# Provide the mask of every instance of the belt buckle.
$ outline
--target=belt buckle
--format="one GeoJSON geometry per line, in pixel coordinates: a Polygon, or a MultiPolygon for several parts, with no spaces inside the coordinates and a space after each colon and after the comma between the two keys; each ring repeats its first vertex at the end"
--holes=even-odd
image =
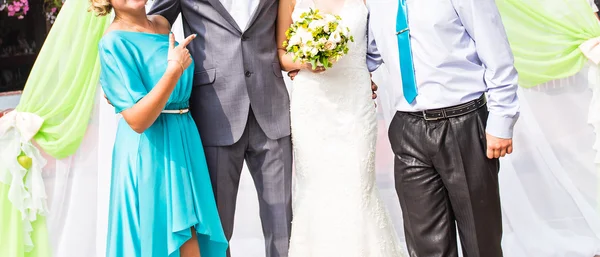
{"type": "Polygon", "coordinates": [[[443,119],[447,118],[447,115],[445,109],[442,109],[441,112],[442,112],[442,116],[440,117],[432,118],[428,118],[426,112],[428,111],[424,110],[422,111],[423,117],[425,121],[434,121],[443,119]]]}

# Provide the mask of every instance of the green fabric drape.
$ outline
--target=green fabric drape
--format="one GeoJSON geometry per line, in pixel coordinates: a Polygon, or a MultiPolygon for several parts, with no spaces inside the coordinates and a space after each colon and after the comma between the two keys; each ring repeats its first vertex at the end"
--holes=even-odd
{"type": "Polygon", "coordinates": [[[97,46],[99,41],[110,22],[108,17],[97,17],[91,12],[87,12],[89,5],[89,0],[68,0],[61,10],[39,54],[28,79],[19,104],[15,110],[22,112],[28,112],[36,114],[44,119],[44,124],[34,139],[45,152],[56,158],[64,158],[76,152],[82,140],[88,124],[93,106],[100,71],[97,46]]]}
{"type": "Polygon", "coordinates": [[[553,80],[568,77],[579,72],[587,60],[578,48],[580,44],[590,39],[600,36],[600,24],[594,14],[592,9],[586,0],[556,0],[552,1],[538,0],[495,0],[501,14],[515,58],[515,66],[519,73],[521,86],[528,88],[553,80]]]}
{"type": "Polygon", "coordinates": [[[0,182],[0,256],[5,257],[52,257],[52,254],[46,221],[46,217],[38,215],[37,219],[27,226],[24,226],[23,219],[20,210],[16,209],[8,199],[9,186],[0,182]]]}

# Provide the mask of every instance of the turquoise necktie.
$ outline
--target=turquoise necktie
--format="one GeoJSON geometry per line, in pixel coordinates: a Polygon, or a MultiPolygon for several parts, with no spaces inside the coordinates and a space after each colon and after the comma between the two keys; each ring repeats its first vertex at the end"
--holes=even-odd
{"type": "Polygon", "coordinates": [[[399,5],[397,14],[396,25],[397,37],[400,60],[400,68],[402,79],[403,94],[408,103],[412,103],[417,95],[417,90],[414,72],[414,66],[412,56],[410,41],[410,32],[408,26],[407,11],[406,0],[399,0],[399,5]]]}

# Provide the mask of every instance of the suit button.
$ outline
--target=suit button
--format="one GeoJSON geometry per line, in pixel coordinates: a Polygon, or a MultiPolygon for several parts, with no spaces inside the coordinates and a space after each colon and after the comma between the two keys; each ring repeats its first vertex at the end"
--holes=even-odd
{"type": "Polygon", "coordinates": [[[243,41],[247,41],[249,38],[245,36],[242,36],[241,40],[243,41]]]}
{"type": "Polygon", "coordinates": [[[250,77],[252,73],[250,71],[246,71],[245,74],[246,77],[250,77]]]}

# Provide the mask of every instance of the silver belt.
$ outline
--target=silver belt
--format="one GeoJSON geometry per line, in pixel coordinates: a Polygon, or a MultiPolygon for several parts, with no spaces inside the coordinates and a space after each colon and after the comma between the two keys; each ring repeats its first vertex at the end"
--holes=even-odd
{"type": "Polygon", "coordinates": [[[166,114],[184,114],[189,112],[189,109],[187,108],[183,109],[175,110],[165,110],[161,111],[161,113],[166,114]]]}

